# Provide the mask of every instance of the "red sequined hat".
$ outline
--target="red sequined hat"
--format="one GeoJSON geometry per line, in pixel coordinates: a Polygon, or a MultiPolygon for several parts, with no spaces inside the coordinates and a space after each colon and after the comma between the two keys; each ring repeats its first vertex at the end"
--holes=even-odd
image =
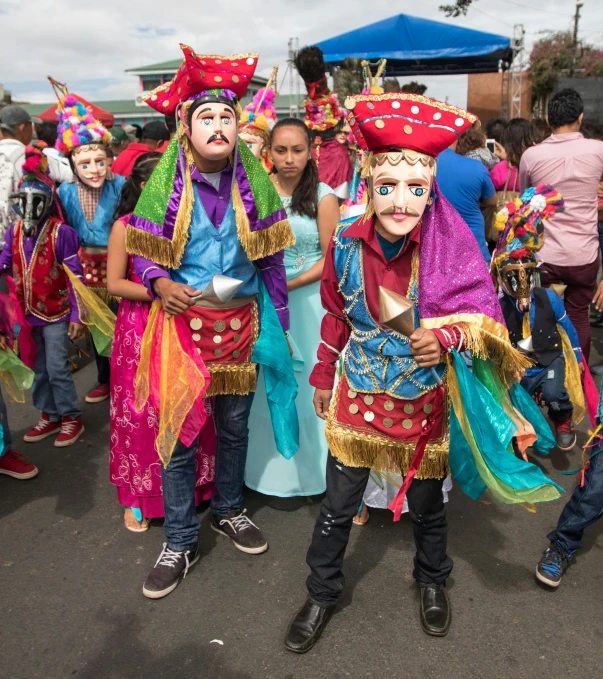
{"type": "Polygon", "coordinates": [[[145,98],[146,104],[165,115],[173,116],[179,103],[196,98],[204,92],[211,93],[233,100],[239,100],[245,95],[258,63],[258,54],[241,54],[228,57],[216,55],[197,55],[190,46],[179,44],[184,56],[184,60],[173,79],[150,92],[145,98]]]}
{"type": "Polygon", "coordinates": [[[407,148],[429,156],[434,157],[447,148],[478,120],[476,116],[462,109],[425,97],[410,93],[386,93],[351,96],[347,98],[344,105],[349,111],[348,120],[357,143],[364,150],[379,152],[392,147],[407,148]]]}

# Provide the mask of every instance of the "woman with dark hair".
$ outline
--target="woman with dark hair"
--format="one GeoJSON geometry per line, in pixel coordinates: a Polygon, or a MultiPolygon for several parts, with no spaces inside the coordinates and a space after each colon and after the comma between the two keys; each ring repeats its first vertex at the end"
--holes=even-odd
{"type": "MultiPolygon", "coordinates": [[[[111,362],[110,420],[110,482],[117,487],[118,501],[124,508],[124,524],[127,529],[134,532],[148,531],[149,519],[164,517],[161,477],[161,462],[154,447],[159,415],[148,402],[139,414],[134,408],[134,380],[139,361],[142,341],[147,322],[151,300],[148,291],[134,272],[131,258],[126,251],[126,228],[143,189],[163,154],[156,152],[150,152],[139,157],[134,164],[131,174],[123,186],[108,244],[107,287],[110,294],[121,298],[117,315],[111,362]]],[[[215,436],[213,420],[210,416],[201,432],[196,459],[196,504],[211,497],[213,490],[215,436]]]]}
{"type": "Polygon", "coordinates": [[[310,133],[301,120],[289,118],[278,122],[271,131],[270,152],[274,166],[271,177],[277,191],[281,197],[297,242],[285,250],[285,264],[288,282],[290,318],[291,322],[290,339],[299,392],[296,400],[300,426],[300,450],[292,460],[286,460],[277,452],[273,442],[265,434],[270,424],[270,417],[263,389],[258,386],[250,420],[250,439],[245,478],[246,485],[260,492],[281,497],[324,493],[327,449],[324,433],[324,422],[316,417],[312,401],[313,390],[308,381],[320,339],[320,326],[323,314],[320,298],[320,282],[327,248],[339,219],[338,201],[332,189],[319,181],[316,166],[312,159],[310,133]]]}
{"type": "Polygon", "coordinates": [[[506,153],[506,159],[497,164],[491,171],[491,177],[496,190],[501,191],[506,190],[519,193],[519,165],[523,154],[525,150],[541,142],[541,135],[531,121],[521,118],[514,118],[505,125],[501,138],[501,143],[506,153]]]}

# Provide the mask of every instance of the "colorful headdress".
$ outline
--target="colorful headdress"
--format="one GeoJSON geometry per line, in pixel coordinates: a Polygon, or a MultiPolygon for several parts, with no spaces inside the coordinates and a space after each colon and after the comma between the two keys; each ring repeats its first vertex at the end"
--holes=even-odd
{"type": "Polygon", "coordinates": [[[299,51],[295,58],[295,65],[306,86],[308,97],[304,100],[305,114],[305,123],[310,130],[320,132],[334,128],[345,117],[345,111],[341,108],[336,94],[330,91],[328,86],[325,66],[322,51],[318,46],[306,47],[299,51]]]}
{"type": "Polygon", "coordinates": [[[564,201],[560,193],[550,185],[542,184],[535,189],[530,188],[514,201],[510,202],[496,214],[496,228],[501,231],[493,257],[493,266],[498,268],[505,259],[521,260],[530,257],[535,260],[535,253],[540,250],[544,242],[544,227],[543,222],[559,211],[564,210],[564,201]]]}
{"type": "Polygon", "coordinates": [[[194,100],[205,95],[226,100],[235,105],[245,94],[257,66],[258,54],[241,54],[228,57],[216,55],[199,55],[190,47],[184,44],[179,44],[185,58],[173,79],[150,92],[145,98],[145,102],[155,110],[165,115],[174,116],[180,104],[194,100]]]}
{"type": "Polygon", "coordinates": [[[62,208],[55,185],[49,175],[48,162],[47,156],[43,153],[44,149],[48,148],[47,144],[41,140],[35,140],[25,148],[25,161],[23,167],[23,174],[19,182],[18,187],[20,188],[24,185],[35,187],[46,191],[50,196],[52,203],[52,214],[62,221],[65,219],[62,208]]]}
{"type": "MultiPolygon", "coordinates": [[[[257,64],[257,55],[240,55],[229,57],[196,55],[190,47],[181,45],[185,58],[175,77],[171,82],[156,89],[146,100],[156,110],[174,115],[179,106],[182,110],[178,132],[173,138],[144,189],[127,228],[127,247],[129,252],[146,257],[163,266],[171,268],[179,267],[188,239],[195,197],[189,168],[193,165],[192,145],[185,131],[183,117],[187,104],[205,96],[218,101],[227,99],[232,103],[244,94],[257,64]],[[217,83],[227,89],[214,90],[217,83]]],[[[239,240],[250,260],[268,256],[294,243],[294,238],[279,196],[271,180],[246,145],[236,145],[231,161],[233,168],[232,198],[239,240]]]]}
{"type": "Polygon", "coordinates": [[[370,94],[375,95],[383,94],[384,90],[382,80],[384,79],[385,69],[387,63],[387,59],[382,59],[377,62],[377,68],[375,74],[373,75],[370,62],[366,60],[362,60],[361,64],[363,71],[363,76],[365,83],[362,94],[366,95],[370,94]]]}
{"type": "Polygon", "coordinates": [[[464,110],[430,98],[410,93],[387,93],[383,94],[356,95],[346,99],[345,106],[349,111],[348,120],[357,143],[362,149],[376,153],[392,148],[408,149],[434,158],[447,148],[478,120],[476,116],[464,110]]]}
{"type": "Polygon", "coordinates": [[[277,116],[275,107],[276,87],[276,81],[278,69],[278,65],[275,65],[266,87],[260,89],[253,98],[253,99],[243,110],[239,123],[239,132],[247,132],[253,135],[262,137],[267,143],[270,131],[277,122],[277,116]]]}
{"type": "Polygon", "coordinates": [[[112,136],[100,121],[96,120],[90,112],[73,96],[68,94],[66,85],[60,83],[49,77],[52,86],[59,101],[58,108],[58,117],[57,140],[55,146],[60,152],[66,155],[73,153],[76,149],[93,144],[106,145],[111,144],[112,136]]]}

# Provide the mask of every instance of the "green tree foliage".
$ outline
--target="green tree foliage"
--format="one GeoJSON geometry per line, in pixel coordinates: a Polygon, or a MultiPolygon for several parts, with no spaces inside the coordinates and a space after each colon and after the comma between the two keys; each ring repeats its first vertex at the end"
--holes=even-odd
{"type": "MultiPolygon", "coordinates": [[[[535,43],[530,56],[530,68],[532,76],[533,99],[544,98],[554,90],[556,78],[560,75],[568,73],[572,63],[573,53],[573,34],[569,31],[549,33],[535,43]]],[[[603,50],[582,44],[578,49],[575,73],[576,77],[603,76],[603,50]]]]}
{"type": "Polygon", "coordinates": [[[426,90],[427,90],[427,86],[423,84],[416,81],[412,81],[407,83],[402,86],[401,91],[421,95],[425,94],[426,90]]]}
{"type": "Polygon", "coordinates": [[[341,102],[348,96],[361,93],[364,86],[363,75],[363,71],[360,59],[346,58],[343,63],[343,66],[337,69],[333,74],[334,90],[338,95],[341,102]]]}
{"type": "Polygon", "coordinates": [[[474,0],[456,0],[455,4],[441,5],[439,6],[439,10],[445,13],[446,17],[458,17],[462,15],[466,16],[469,9],[474,0]]]}

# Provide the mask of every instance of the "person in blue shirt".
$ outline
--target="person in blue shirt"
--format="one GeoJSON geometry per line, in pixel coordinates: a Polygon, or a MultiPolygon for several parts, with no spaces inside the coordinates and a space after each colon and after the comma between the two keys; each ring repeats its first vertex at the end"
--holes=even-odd
{"type": "Polygon", "coordinates": [[[475,237],[479,245],[486,262],[490,263],[490,254],[487,246],[485,232],[485,223],[481,208],[496,205],[496,192],[488,171],[482,162],[477,160],[460,155],[456,151],[457,141],[453,145],[438,156],[437,163],[437,177],[440,190],[461,216],[475,237]]]}

